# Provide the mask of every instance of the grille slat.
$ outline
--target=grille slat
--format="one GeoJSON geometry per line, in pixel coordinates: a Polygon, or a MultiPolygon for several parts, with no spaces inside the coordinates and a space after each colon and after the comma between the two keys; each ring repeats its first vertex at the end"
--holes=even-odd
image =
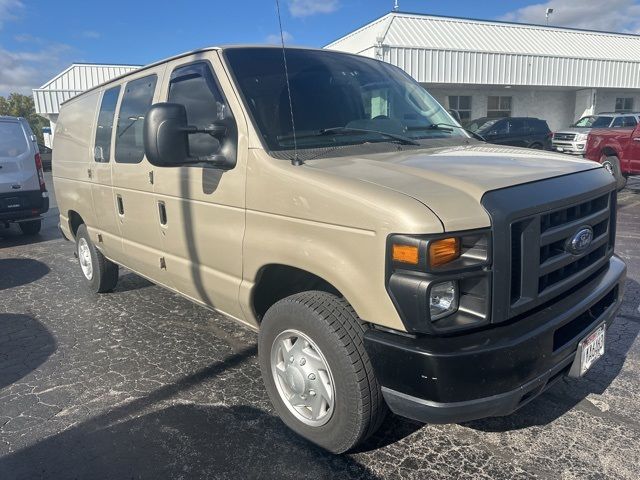
{"type": "Polygon", "coordinates": [[[554,140],[567,141],[573,141],[575,138],[576,134],[572,134],[556,133],[553,138],[554,140]]]}
{"type": "Polygon", "coordinates": [[[534,214],[511,224],[511,288],[510,295],[512,315],[521,313],[567,291],[587,275],[601,267],[613,251],[611,231],[614,227],[610,224],[616,219],[612,213],[615,203],[615,194],[608,193],[593,199],[542,213],[534,214]],[[571,254],[566,249],[566,242],[584,226],[592,227],[595,238],[587,250],[578,255],[571,254]]]}
{"type": "Polygon", "coordinates": [[[540,245],[543,246],[553,243],[559,240],[568,238],[571,234],[575,233],[578,228],[585,225],[593,226],[609,218],[610,214],[608,207],[607,208],[598,212],[582,217],[578,217],[577,219],[559,226],[549,229],[542,234],[540,240],[540,245]]]}
{"type": "MultiPolygon", "coordinates": [[[[540,276],[551,274],[554,271],[564,267],[571,263],[576,262],[577,257],[568,253],[563,253],[550,258],[540,265],[540,276]]],[[[585,256],[591,253],[598,248],[609,242],[608,232],[596,238],[588,250],[584,252],[581,256],[585,256]]]]}

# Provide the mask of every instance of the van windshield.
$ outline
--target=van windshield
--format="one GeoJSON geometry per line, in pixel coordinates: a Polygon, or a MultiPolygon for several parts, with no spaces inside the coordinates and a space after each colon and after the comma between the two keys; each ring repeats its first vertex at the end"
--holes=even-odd
{"type": "Polygon", "coordinates": [[[0,157],[16,157],[27,152],[29,147],[22,126],[16,122],[10,122],[0,121],[0,157]]]}
{"type": "MultiPolygon", "coordinates": [[[[313,148],[381,142],[413,143],[417,140],[440,138],[469,138],[458,128],[438,129],[437,124],[457,124],[453,118],[417,83],[398,68],[375,60],[337,52],[296,49],[287,49],[286,54],[295,129],[298,148],[313,148]]],[[[284,68],[282,50],[275,48],[230,48],[225,51],[226,58],[248,107],[267,146],[272,151],[289,150],[294,147],[292,120],[284,68]]]]}

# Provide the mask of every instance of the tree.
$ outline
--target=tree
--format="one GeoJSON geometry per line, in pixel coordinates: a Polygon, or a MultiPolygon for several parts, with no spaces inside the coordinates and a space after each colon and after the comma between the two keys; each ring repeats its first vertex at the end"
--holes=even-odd
{"type": "Polygon", "coordinates": [[[37,138],[39,143],[44,144],[43,137],[42,128],[50,125],[48,120],[36,114],[32,96],[23,95],[18,93],[11,93],[7,98],[0,96],[0,115],[24,117],[28,122],[37,138]]]}

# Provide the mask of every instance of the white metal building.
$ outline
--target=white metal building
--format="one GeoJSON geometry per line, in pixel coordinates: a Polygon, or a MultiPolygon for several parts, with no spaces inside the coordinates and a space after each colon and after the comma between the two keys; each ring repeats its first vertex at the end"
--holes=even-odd
{"type": "Polygon", "coordinates": [[[563,28],[396,12],[392,12],[329,44],[325,48],[350,52],[384,60],[403,69],[426,87],[443,105],[459,111],[463,120],[487,116],[528,116],[546,119],[552,130],[568,125],[584,115],[606,111],[640,111],[640,36],[563,28]]]}
{"type": "Polygon", "coordinates": [[[60,104],[69,99],[93,87],[138,68],[140,66],[128,65],[111,65],[79,63],[72,65],[37,89],[33,90],[36,113],[49,120],[51,124],[50,130],[44,132],[45,142],[47,146],[51,147],[60,104]]]}

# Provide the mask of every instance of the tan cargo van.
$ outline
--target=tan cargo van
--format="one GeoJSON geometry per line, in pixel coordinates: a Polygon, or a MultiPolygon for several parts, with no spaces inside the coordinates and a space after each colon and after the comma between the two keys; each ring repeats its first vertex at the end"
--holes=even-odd
{"type": "Polygon", "coordinates": [[[230,47],[199,50],[153,64],[79,95],[62,106],[55,134],[53,173],[63,235],[75,241],[82,274],[93,292],[105,292],[115,288],[120,264],[163,286],[229,316],[259,332],[259,358],[265,385],[277,413],[296,433],[333,452],[345,452],[376,430],[387,410],[425,422],[446,423],[510,414],[566,375],[581,376],[606,352],[606,330],[621,302],[626,266],[614,253],[616,192],[613,177],[596,163],[545,152],[489,145],[470,137],[423,88],[398,68],[372,59],[324,50],[230,47]]]}

